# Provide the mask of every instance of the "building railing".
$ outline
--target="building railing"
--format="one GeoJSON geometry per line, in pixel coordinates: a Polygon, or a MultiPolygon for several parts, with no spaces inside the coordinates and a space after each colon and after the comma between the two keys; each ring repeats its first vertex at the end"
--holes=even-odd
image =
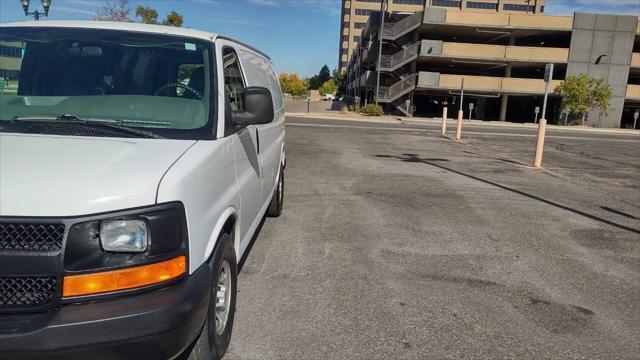
{"type": "Polygon", "coordinates": [[[380,67],[382,71],[392,71],[409,62],[417,58],[419,52],[420,42],[417,42],[407,47],[406,47],[392,55],[382,55],[380,62],[380,67]]]}
{"type": "Polygon", "coordinates": [[[408,16],[395,23],[386,23],[385,21],[384,28],[382,34],[383,38],[391,39],[395,39],[413,30],[418,27],[422,24],[422,12],[418,12],[408,16]]]}
{"type": "Polygon", "coordinates": [[[411,91],[416,88],[416,81],[418,76],[417,72],[402,79],[391,86],[387,87],[380,87],[378,91],[378,101],[383,102],[390,102],[411,91]]]}

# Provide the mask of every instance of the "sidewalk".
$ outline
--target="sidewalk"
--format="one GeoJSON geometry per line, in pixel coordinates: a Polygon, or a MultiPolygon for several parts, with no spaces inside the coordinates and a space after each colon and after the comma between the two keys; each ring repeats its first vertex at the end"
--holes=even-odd
{"type": "MultiPolygon", "coordinates": [[[[374,117],[375,116],[365,116],[353,113],[344,114],[339,112],[308,112],[286,112],[284,116],[291,117],[296,117],[331,120],[358,121],[377,123],[402,124],[425,125],[440,125],[442,121],[441,118],[436,118],[404,117],[387,115],[374,117]]],[[[574,126],[548,125],[546,128],[559,131],[582,131],[613,134],[636,135],[640,136],[640,131],[630,129],[608,128],[598,128],[574,126]]],[[[470,125],[476,126],[527,129],[537,129],[538,125],[531,123],[516,123],[493,121],[469,120],[465,119],[463,122],[463,127],[470,125]]],[[[452,118],[447,118],[447,128],[455,127],[456,123],[456,119],[452,118]]]]}

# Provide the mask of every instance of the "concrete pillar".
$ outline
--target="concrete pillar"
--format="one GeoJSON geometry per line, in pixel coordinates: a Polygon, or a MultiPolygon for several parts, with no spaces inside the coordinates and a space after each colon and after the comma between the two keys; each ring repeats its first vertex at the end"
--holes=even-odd
{"type": "Polygon", "coordinates": [[[444,107],[443,108],[442,119],[441,132],[441,136],[443,136],[443,138],[446,134],[446,130],[447,112],[448,110],[446,106],[444,107]]]}
{"type": "Polygon", "coordinates": [[[506,116],[508,100],[509,96],[507,95],[502,95],[500,111],[500,116],[499,120],[504,122],[505,120],[506,122],[506,116]]]}
{"type": "MultiPolygon", "coordinates": [[[[506,117],[507,107],[509,96],[505,94],[506,95],[502,95],[500,113],[500,121],[506,121],[506,117]]],[[[510,78],[511,77],[511,73],[512,67],[510,63],[506,68],[504,77],[506,78],[510,78]]],[[[510,42],[511,44],[511,39],[510,42]]]]}
{"type": "Polygon", "coordinates": [[[537,141],[535,151],[533,167],[537,169],[541,168],[542,162],[543,150],[544,146],[546,129],[546,119],[541,118],[539,122],[538,128],[537,141]]]}
{"type": "Polygon", "coordinates": [[[456,124],[456,131],[455,140],[460,142],[461,138],[462,122],[464,114],[465,113],[461,110],[459,110],[456,124]]]}

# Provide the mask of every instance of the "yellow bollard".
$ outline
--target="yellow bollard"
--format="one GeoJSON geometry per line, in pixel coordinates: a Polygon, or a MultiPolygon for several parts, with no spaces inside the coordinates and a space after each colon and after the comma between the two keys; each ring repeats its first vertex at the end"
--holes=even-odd
{"type": "Polygon", "coordinates": [[[462,122],[464,113],[461,109],[460,111],[458,111],[457,123],[455,140],[458,141],[462,140],[461,139],[462,122]]]}
{"type": "Polygon", "coordinates": [[[446,129],[447,111],[448,111],[447,107],[443,107],[442,124],[441,132],[441,136],[443,136],[444,137],[446,133],[446,129]]]}
{"type": "Polygon", "coordinates": [[[536,146],[533,167],[537,169],[541,167],[544,144],[545,139],[546,127],[546,119],[542,118],[539,120],[538,127],[537,141],[536,146]]]}

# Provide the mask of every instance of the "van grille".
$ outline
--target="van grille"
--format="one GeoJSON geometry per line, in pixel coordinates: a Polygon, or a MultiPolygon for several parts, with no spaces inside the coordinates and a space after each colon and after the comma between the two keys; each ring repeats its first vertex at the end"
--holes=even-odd
{"type": "Polygon", "coordinates": [[[63,241],[65,228],[64,224],[40,223],[6,223],[0,222],[0,250],[29,250],[46,251],[61,250],[63,241]]]}
{"type": "Polygon", "coordinates": [[[23,309],[31,307],[42,307],[52,302],[55,298],[58,280],[54,277],[0,277],[0,310],[6,310],[23,309]]]}

